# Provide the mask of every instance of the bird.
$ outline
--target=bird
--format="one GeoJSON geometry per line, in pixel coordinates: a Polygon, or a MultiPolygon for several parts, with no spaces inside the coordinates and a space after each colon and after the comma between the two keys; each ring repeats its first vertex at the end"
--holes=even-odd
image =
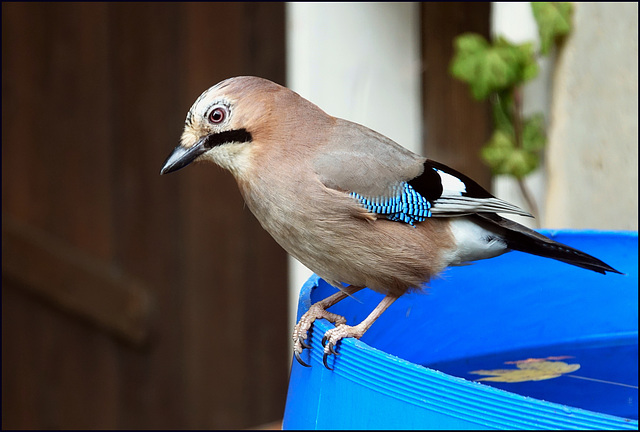
{"type": "Polygon", "coordinates": [[[311,349],[307,341],[308,333],[315,320],[324,318],[336,325],[323,336],[323,364],[329,369],[328,356],[337,354],[337,343],[344,338],[360,338],[389,306],[404,293],[424,290],[430,280],[447,268],[494,257],[513,250],[554,259],[603,274],[620,272],[591,255],[553,240],[500,214],[531,215],[518,207],[494,196],[472,179],[450,167],[412,152],[383,135],[362,125],[332,116],[290,89],[263,78],[251,76],[238,76],[224,80],[204,91],[189,109],[179,143],[164,162],[160,174],[168,174],[195,162],[211,162],[231,172],[247,206],[265,230],[291,255],[335,288],[337,292],[311,305],[295,326],[292,335],[294,356],[301,365],[310,366],[300,358],[304,349],[311,349]],[[361,323],[348,325],[345,318],[326,310],[340,301],[365,288],[384,294],[383,299],[361,323]]]}

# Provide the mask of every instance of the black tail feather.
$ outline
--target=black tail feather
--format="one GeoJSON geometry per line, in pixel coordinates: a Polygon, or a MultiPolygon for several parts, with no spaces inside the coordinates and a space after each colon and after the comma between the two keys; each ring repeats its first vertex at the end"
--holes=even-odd
{"type": "Polygon", "coordinates": [[[508,248],[544,257],[550,258],[603,274],[610,272],[623,274],[602,261],[579,250],[550,239],[541,234],[522,225],[492,213],[480,213],[473,215],[478,223],[491,225],[502,228],[503,237],[507,244],[508,248]]]}

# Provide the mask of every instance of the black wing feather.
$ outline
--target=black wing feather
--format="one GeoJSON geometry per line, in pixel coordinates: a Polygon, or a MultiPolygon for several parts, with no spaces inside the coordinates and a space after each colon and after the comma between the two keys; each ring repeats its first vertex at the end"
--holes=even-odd
{"type": "Polygon", "coordinates": [[[443,189],[440,177],[434,169],[438,169],[459,179],[466,185],[466,191],[461,195],[477,198],[495,198],[494,196],[472,179],[456,170],[433,160],[427,159],[424,164],[424,170],[422,174],[408,182],[412,187],[430,201],[434,201],[442,196],[443,189]]]}
{"type": "Polygon", "coordinates": [[[517,214],[527,216],[532,216],[518,207],[495,197],[471,178],[441,163],[427,159],[423,165],[423,172],[418,176],[408,181],[409,185],[424,198],[432,204],[431,214],[435,217],[452,217],[461,216],[478,212],[492,212],[517,214]]]}

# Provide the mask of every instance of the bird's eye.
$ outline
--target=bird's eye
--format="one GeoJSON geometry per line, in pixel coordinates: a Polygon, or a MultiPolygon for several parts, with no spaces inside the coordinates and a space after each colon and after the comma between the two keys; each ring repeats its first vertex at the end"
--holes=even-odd
{"type": "Polygon", "coordinates": [[[219,124],[223,122],[226,118],[227,116],[227,111],[225,108],[221,107],[216,107],[218,108],[213,109],[209,115],[209,121],[214,124],[219,124]]]}

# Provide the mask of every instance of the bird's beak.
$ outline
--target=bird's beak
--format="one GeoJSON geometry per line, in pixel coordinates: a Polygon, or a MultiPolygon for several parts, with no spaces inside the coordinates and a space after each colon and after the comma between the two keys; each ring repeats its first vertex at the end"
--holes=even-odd
{"type": "Polygon", "coordinates": [[[195,160],[199,156],[208,150],[208,147],[205,145],[206,137],[201,139],[192,146],[188,148],[178,145],[168,157],[165,161],[160,172],[161,175],[176,171],[186,166],[195,160]]]}

